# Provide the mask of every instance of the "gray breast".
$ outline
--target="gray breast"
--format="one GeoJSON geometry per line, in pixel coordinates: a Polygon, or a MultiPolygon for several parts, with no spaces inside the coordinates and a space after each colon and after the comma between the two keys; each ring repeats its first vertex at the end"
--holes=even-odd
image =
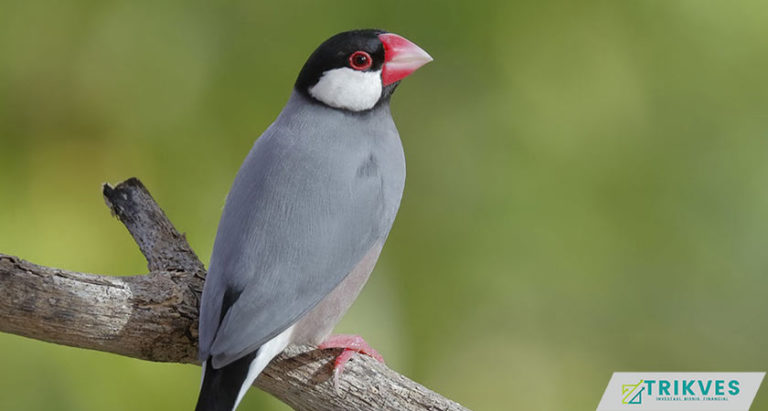
{"type": "Polygon", "coordinates": [[[257,142],[240,170],[228,197],[218,232],[202,302],[200,344],[202,356],[212,355],[214,364],[224,365],[255,349],[291,325],[301,321],[305,331],[295,335],[309,342],[326,334],[352,302],[367,278],[391,227],[401,199],[405,175],[404,157],[398,134],[387,107],[383,106],[368,113],[349,114],[305,101],[295,93],[279,117],[257,142]],[[223,301],[233,294],[237,296],[233,301],[223,301]]]}
{"type": "Polygon", "coordinates": [[[349,118],[340,117],[337,130],[353,130],[366,148],[355,156],[355,161],[351,164],[356,170],[353,184],[379,184],[378,200],[375,205],[382,229],[379,237],[341,283],[337,286],[297,323],[292,336],[292,342],[300,344],[319,344],[327,337],[358,296],[374,268],[394,219],[401,199],[405,174],[403,153],[398,134],[391,120],[388,107],[377,115],[367,119],[356,114],[349,118]],[[346,122],[359,123],[355,125],[341,124],[346,122]]]}

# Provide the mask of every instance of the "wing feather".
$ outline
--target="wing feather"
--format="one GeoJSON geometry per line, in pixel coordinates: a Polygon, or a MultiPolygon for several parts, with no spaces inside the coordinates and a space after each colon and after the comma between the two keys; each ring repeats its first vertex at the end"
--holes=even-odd
{"type": "Polygon", "coordinates": [[[200,343],[201,359],[212,357],[213,366],[222,367],[254,350],[295,322],[338,285],[375,243],[387,236],[397,207],[387,209],[382,177],[376,170],[359,173],[360,166],[373,158],[371,143],[315,136],[311,139],[273,125],[256,143],[239,171],[227,200],[217,234],[201,306],[200,343]]]}

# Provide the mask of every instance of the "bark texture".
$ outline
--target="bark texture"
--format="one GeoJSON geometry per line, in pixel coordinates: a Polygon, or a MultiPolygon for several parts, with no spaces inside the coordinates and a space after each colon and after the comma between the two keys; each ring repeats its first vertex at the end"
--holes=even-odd
{"type": "MultiPolygon", "coordinates": [[[[150,361],[197,363],[197,319],[199,298],[206,273],[204,267],[181,233],[177,231],[140,181],[132,178],[114,187],[103,185],[105,202],[134,238],[148,262],[149,274],[117,277],[75,272],[38,265],[0,253],[0,331],[59,344],[114,353],[150,361]]],[[[331,365],[339,350],[317,350],[311,347],[290,346],[267,367],[254,384],[298,410],[468,410],[460,405],[414,382],[366,356],[358,354],[346,367],[337,391],[333,383],[331,365]]]]}

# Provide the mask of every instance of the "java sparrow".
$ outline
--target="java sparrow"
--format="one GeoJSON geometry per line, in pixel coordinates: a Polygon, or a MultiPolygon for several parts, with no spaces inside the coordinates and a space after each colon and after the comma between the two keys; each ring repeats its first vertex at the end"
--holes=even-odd
{"type": "Polygon", "coordinates": [[[309,57],[300,72],[287,104],[266,131],[258,138],[238,172],[227,198],[218,229],[200,304],[199,357],[203,364],[203,378],[196,410],[234,410],[250,386],[272,359],[290,343],[346,348],[335,362],[337,372],[354,351],[377,356],[359,337],[326,338],[360,292],[374,266],[397,213],[404,188],[405,164],[401,142],[390,112],[390,98],[399,81],[433,59],[425,51],[401,36],[380,30],[356,30],[337,34],[320,45],[309,57]]]}

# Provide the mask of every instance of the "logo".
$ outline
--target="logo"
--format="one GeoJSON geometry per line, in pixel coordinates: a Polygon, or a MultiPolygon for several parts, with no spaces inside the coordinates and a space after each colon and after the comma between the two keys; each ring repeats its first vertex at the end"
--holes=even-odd
{"type": "Polygon", "coordinates": [[[597,411],[626,410],[748,410],[764,377],[764,372],[719,373],[715,372],[683,373],[659,372],[634,373],[624,372],[615,372],[611,378],[598,406],[597,411]]]}
{"type": "Polygon", "coordinates": [[[642,404],[642,392],[644,391],[644,387],[640,386],[645,382],[641,379],[640,382],[636,384],[622,384],[622,392],[623,396],[622,403],[625,404],[642,404]]]}

